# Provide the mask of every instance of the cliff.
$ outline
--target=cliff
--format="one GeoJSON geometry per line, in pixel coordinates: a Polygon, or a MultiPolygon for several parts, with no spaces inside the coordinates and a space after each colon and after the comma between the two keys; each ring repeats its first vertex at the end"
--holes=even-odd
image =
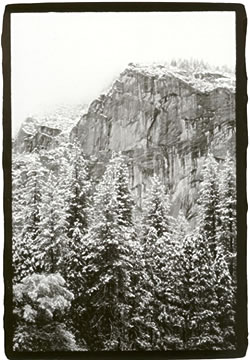
{"type": "Polygon", "coordinates": [[[181,207],[189,219],[195,215],[195,204],[200,178],[200,171],[208,152],[212,152],[218,161],[223,161],[227,152],[235,153],[235,81],[231,76],[215,72],[206,71],[193,73],[175,68],[167,68],[163,66],[141,66],[130,64],[108,91],[90,104],[87,113],[83,115],[70,134],[71,141],[77,137],[87,155],[96,155],[97,159],[102,159],[103,168],[97,160],[96,174],[101,175],[104,170],[104,166],[112,151],[121,151],[129,156],[129,164],[131,187],[137,196],[139,203],[150,182],[150,178],[154,173],[158,174],[169,189],[174,204],[172,211],[175,216],[181,207]]]}
{"type": "Polygon", "coordinates": [[[191,71],[169,66],[146,66],[130,64],[106,93],[101,95],[89,105],[88,110],[84,107],[74,109],[71,113],[64,110],[54,115],[41,118],[28,118],[22,125],[14,142],[14,150],[18,152],[31,152],[36,149],[51,149],[69,138],[73,141],[76,137],[80,142],[85,153],[90,156],[93,162],[93,173],[96,179],[100,178],[113,151],[121,151],[128,156],[128,162],[130,174],[130,185],[133,190],[139,206],[144,194],[150,183],[150,178],[154,173],[158,174],[170,193],[173,204],[172,212],[175,216],[181,208],[189,220],[195,216],[195,203],[201,177],[200,172],[208,152],[212,152],[219,162],[223,162],[228,150],[234,157],[235,151],[235,81],[233,76],[215,71],[191,71]]]}

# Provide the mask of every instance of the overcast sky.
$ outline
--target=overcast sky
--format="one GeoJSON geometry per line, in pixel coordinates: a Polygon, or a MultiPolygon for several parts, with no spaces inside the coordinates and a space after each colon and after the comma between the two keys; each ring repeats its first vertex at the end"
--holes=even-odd
{"type": "Polygon", "coordinates": [[[50,110],[62,103],[73,104],[88,103],[96,97],[110,85],[116,76],[123,71],[129,62],[162,62],[177,58],[197,58],[216,65],[221,65],[225,64],[231,67],[235,66],[235,17],[234,12],[219,12],[161,13],[154,12],[150,13],[65,13],[11,14],[11,60],[12,82],[12,125],[14,134],[22,122],[28,115],[50,110]]]}

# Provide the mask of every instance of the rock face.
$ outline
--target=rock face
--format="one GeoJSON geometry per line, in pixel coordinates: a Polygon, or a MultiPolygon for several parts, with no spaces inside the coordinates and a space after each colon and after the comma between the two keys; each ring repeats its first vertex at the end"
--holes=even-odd
{"type": "Polygon", "coordinates": [[[68,140],[69,133],[74,125],[80,118],[82,113],[86,112],[86,105],[62,105],[56,108],[54,111],[35,116],[29,117],[24,121],[14,141],[14,150],[18,152],[31,152],[36,149],[43,149],[48,150],[57,146],[63,141],[68,140]]]}
{"type": "Polygon", "coordinates": [[[49,149],[57,145],[56,141],[60,133],[61,135],[61,130],[56,128],[45,126],[47,125],[38,125],[36,119],[32,118],[27,118],[21,127],[17,135],[14,145],[14,149],[19,152],[31,152],[35,149],[49,149]]]}
{"type": "Polygon", "coordinates": [[[232,75],[226,75],[218,72],[200,71],[193,72],[174,67],[154,66],[141,66],[130,64],[107,92],[91,103],[87,111],[85,106],[73,109],[62,109],[51,117],[39,119],[29,118],[24,122],[14,142],[14,150],[20,152],[31,152],[36,149],[52,149],[69,137],[73,141],[76,137],[80,142],[85,153],[90,156],[93,162],[93,171],[96,178],[100,178],[113,151],[121,151],[127,155],[130,174],[130,184],[140,207],[142,198],[150,183],[150,178],[155,174],[159,175],[162,181],[168,187],[173,205],[171,214],[176,215],[181,208],[190,220],[195,214],[195,204],[201,178],[200,172],[208,152],[212,152],[219,162],[223,162],[228,150],[234,157],[235,153],[235,81],[232,75]]]}
{"type": "Polygon", "coordinates": [[[216,73],[205,72],[192,74],[175,69],[167,69],[161,66],[151,67],[136,66],[131,64],[113,84],[109,91],[91,103],[86,114],[82,116],[78,123],[72,130],[70,135],[71,139],[78,138],[82,145],[84,152],[89,155],[95,155],[105,163],[112,151],[121,151],[129,157],[130,180],[132,188],[140,201],[150,182],[150,178],[154,173],[158,174],[169,189],[174,205],[172,211],[174,215],[181,207],[190,219],[194,214],[195,210],[194,204],[199,186],[200,176],[200,171],[208,152],[212,152],[219,161],[223,161],[227,152],[235,153],[235,104],[234,81],[231,77],[216,73]]]}

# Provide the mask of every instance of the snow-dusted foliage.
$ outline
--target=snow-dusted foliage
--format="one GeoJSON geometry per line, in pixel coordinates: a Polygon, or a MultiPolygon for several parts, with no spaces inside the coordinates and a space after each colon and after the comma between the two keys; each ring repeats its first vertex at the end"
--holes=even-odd
{"type": "Polygon", "coordinates": [[[83,263],[83,254],[84,236],[87,232],[90,220],[91,204],[91,182],[89,177],[88,162],[85,158],[80,148],[78,143],[74,143],[73,146],[68,149],[69,157],[69,161],[67,165],[67,174],[65,190],[65,209],[66,219],[67,251],[63,259],[64,265],[64,276],[65,278],[76,295],[80,294],[81,288],[78,284],[81,284],[83,263]]]}
{"type": "Polygon", "coordinates": [[[152,183],[144,203],[144,216],[142,220],[142,237],[143,271],[145,275],[141,280],[141,296],[143,300],[139,306],[141,315],[144,323],[144,331],[139,335],[140,342],[146,346],[147,350],[161,350],[167,347],[165,339],[169,330],[168,323],[165,315],[168,308],[168,299],[165,295],[168,267],[170,261],[169,252],[169,248],[171,244],[169,229],[170,218],[169,213],[169,199],[159,178],[155,175],[152,179],[152,183]]]}
{"type": "Polygon", "coordinates": [[[14,159],[13,166],[13,249],[14,281],[19,281],[36,270],[36,259],[35,255],[37,248],[38,237],[40,236],[41,228],[40,226],[41,218],[40,210],[42,205],[42,193],[46,177],[46,169],[43,168],[39,156],[29,156],[24,162],[19,158],[14,159]]]}
{"type": "Polygon", "coordinates": [[[213,269],[213,258],[210,249],[203,236],[199,234],[194,234],[190,236],[187,236],[183,243],[180,256],[180,273],[178,278],[180,294],[179,292],[180,305],[182,309],[182,323],[181,330],[183,333],[182,338],[183,344],[183,348],[193,350],[197,349],[201,350],[210,349],[218,350],[223,344],[223,339],[217,318],[218,302],[215,291],[216,281],[215,273],[213,269]]]}
{"type": "Polygon", "coordinates": [[[208,243],[213,257],[217,256],[216,255],[217,239],[217,234],[219,215],[218,209],[219,205],[219,196],[218,165],[213,155],[209,154],[205,162],[204,167],[202,171],[203,180],[201,184],[200,192],[199,197],[199,224],[201,233],[203,233],[208,243]]]}
{"type": "Polygon", "coordinates": [[[52,273],[60,271],[63,267],[62,260],[67,250],[66,217],[65,209],[64,193],[61,184],[61,176],[55,176],[54,172],[50,172],[42,194],[42,205],[40,211],[41,216],[40,227],[40,232],[37,241],[37,254],[39,271],[52,273]]]}
{"type": "Polygon", "coordinates": [[[236,178],[235,165],[232,160],[228,153],[227,156],[219,175],[219,200],[218,209],[219,217],[217,235],[218,242],[223,246],[225,251],[227,255],[227,260],[229,264],[230,272],[233,277],[234,282],[236,282],[236,254],[237,250],[236,245],[237,226],[236,221],[236,178]]]}
{"type": "Polygon", "coordinates": [[[165,194],[165,190],[160,180],[156,175],[152,179],[152,184],[149,190],[146,198],[144,204],[144,208],[145,208],[144,212],[145,216],[144,217],[143,222],[145,241],[147,241],[147,236],[153,228],[156,233],[156,237],[160,237],[169,231],[170,218],[169,215],[169,202],[168,195],[165,194]]]}
{"type": "Polygon", "coordinates": [[[218,301],[217,312],[217,318],[220,327],[220,331],[223,341],[222,349],[235,349],[235,313],[236,293],[235,288],[232,277],[229,270],[229,267],[225,252],[223,248],[219,246],[216,258],[213,264],[216,278],[215,289],[218,301]]]}
{"type": "Polygon", "coordinates": [[[86,337],[87,343],[92,350],[126,350],[129,346],[130,314],[131,310],[131,300],[135,296],[131,290],[131,275],[133,268],[134,260],[131,256],[133,249],[133,239],[134,235],[131,227],[132,217],[132,199],[128,187],[128,173],[126,165],[121,156],[113,156],[107,168],[102,180],[98,186],[94,198],[93,220],[86,238],[86,243],[84,257],[85,265],[83,271],[85,279],[85,292],[83,296],[83,300],[86,308],[83,318],[82,324],[85,328],[81,330],[86,337]]]}
{"type": "Polygon", "coordinates": [[[236,191],[234,163],[228,156],[224,162],[218,163],[210,153],[201,174],[200,190],[197,201],[198,205],[197,228],[187,220],[181,210],[176,218],[171,217],[171,195],[156,175],[152,177],[151,187],[147,191],[141,210],[136,206],[129,184],[128,159],[122,154],[113,154],[101,178],[91,178],[91,159],[84,155],[79,144],[64,143],[61,147],[20,156],[13,154],[13,265],[14,275],[13,284],[15,325],[13,343],[15,351],[87,350],[91,351],[136,350],[231,350],[236,347],[235,324],[236,259],[236,191]]]}
{"type": "Polygon", "coordinates": [[[74,336],[71,332],[67,330],[63,322],[66,309],[68,309],[73,298],[73,294],[69,291],[66,288],[64,279],[59,274],[55,274],[41,275],[35,274],[27,276],[19,283],[15,285],[13,289],[14,301],[14,316],[16,325],[14,334],[13,345],[14,350],[21,351],[73,351],[80,350],[76,345],[74,336]]]}

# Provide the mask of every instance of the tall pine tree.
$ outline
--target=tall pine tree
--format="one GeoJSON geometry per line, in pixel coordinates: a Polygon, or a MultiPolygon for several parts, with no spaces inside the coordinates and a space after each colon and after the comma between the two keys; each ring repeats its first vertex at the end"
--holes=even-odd
{"type": "Polygon", "coordinates": [[[201,232],[204,236],[209,245],[212,256],[214,257],[216,256],[217,236],[219,216],[218,208],[219,200],[218,175],[218,165],[215,159],[212,154],[209,154],[205,162],[202,172],[203,180],[202,179],[198,201],[199,205],[199,213],[198,215],[199,225],[201,232]]]}
{"type": "Polygon", "coordinates": [[[188,350],[206,350],[211,349],[216,350],[220,349],[223,342],[223,338],[220,330],[217,313],[218,311],[218,301],[215,289],[216,281],[216,277],[213,265],[213,257],[205,237],[199,234],[194,234],[186,237],[182,245],[182,249],[179,257],[178,274],[176,271],[176,289],[175,287],[176,301],[175,306],[176,308],[177,320],[181,325],[178,329],[182,339],[183,349],[188,350]]]}
{"type": "Polygon", "coordinates": [[[228,153],[219,175],[219,198],[218,209],[219,217],[217,235],[217,241],[223,246],[226,253],[231,275],[232,275],[235,283],[236,283],[236,256],[237,248],[236,243],[237,235],[236,212],[236,176],[235,165],[232,160],[228,153]]]}
{"type": "Polygon", "coordinates": [[[81,289],[80,285],[83,277],[81,271],[83,267],[83,239],[87,232],[90,218],[91,202],[91,190],[92,190],[88,167],[88,162],[85,158],[82,152],[79,144],[75,142],[69,150],[69,162],[67,165],[67,177],[65,189],[65,207],[67,242],[67,251],[64,260],[64,277],[69,285],[74,294],[76,299],[80,295],[81,289]]]}
{"type": "Polygon", "coordinates": [[[219,324],[220,329],[220,333],[223,340],[221,347],[222,350],[234,350],[236,345],[235,328],[235,303],[236,295],[235,286],[233,286],[233,280],[231,275],[229,269],[228,263],[226,259],[227,257],[224,249],[221,245],[218,249],[216,258],[213,265],[216,277],[215,288],[216,293],[218,301],[218,306],[216,312],[217,316],[217,320],[219,324]]]}
{"type": "Polygon", "coordinates": [[[145,322],[144,330],[141,334],[141,342],[147,342],[148,350],[166,350],[168,346],[168,333],[170,330],[166,318],[166,314],[168,311],[168,299],[166,295],[167,276],[170,258],[170,255],[174,249],[171,237],[170,230],[169,199],[164,187],[158,177],[154,176],[152,179],[152,184],[149,190],[144,203],[144,212],[142,230],[142,248],[144,260],[144,266],[143,271],[145,275],[142,281],[141,287],[143,290],[142,295],[143,299],[142,304],[141,314],[144,314],[145,322]]]}
{"type": "Polygon", "coordinates": [[[40,212],[42,204],[42,192],[47,174],[46,169],[42,166],[39,155],[33,154],[27,159],[27,163],[18,170],[18,177],[13,183],[13,220],[14,225],[13,242],[13,255],[14,277],[14,282],[19,281],[36,270],[37,266],[37,260],[35,255],[37,250],[37,243],[41,230],[41,214],[40,212]]]}
{"type": "Polygon", "coordinates": [[[42,204],[40,212],[40,225],[39,236],[37,237],[36,246],[37,271],[51,273],[62,272],[64,266],[63,261],[65,254],[67,251],[67,236],[66,232],[67,226],[65,208],[64,188],[61,184],[63,177],[51,170],[48,177],[46,184],[42,189],[42,204]]]}
{"type": "Polygon", "coordinates": [[[84,336],[91,350],[128,350],[130,346],[129,336],[130,326],[131,300],[134,296],[131,290],[131,273],[133,269],[133,260],[130,256],[132,252],[133,242],[133,234],[131,229],[132,221],[132,208],[133,202],[128,187],[128,170],[122,155],[115,156],[114,154],[108,166],[102,180],[99,184],[94,199],[93,221],[86,241],[85,262],[84,270],[86,281],[83,302],[87,308],[82,318],[82,331],[85,332],[84,336]]]}

